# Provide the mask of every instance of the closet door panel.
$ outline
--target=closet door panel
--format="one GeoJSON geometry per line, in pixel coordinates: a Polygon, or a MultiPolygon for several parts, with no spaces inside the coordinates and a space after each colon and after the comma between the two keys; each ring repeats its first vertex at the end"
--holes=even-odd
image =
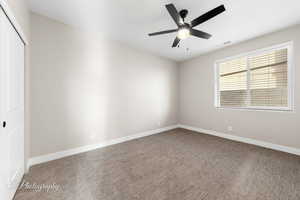
{"type": "Polygon", "coordinates": [[[23,42],[5,14],[0,9],[0,64],[1,62],[0,69],[0,107],[1,105],[0,117],[1,121],[0,150],[1,161],[0,176],[0,199],[8,200],[12,199],[15,193],[24,173],[24,62],[24,53],[25,48],[23,42]]]}
{"type": "Polygon", "coordinates": [[[7,133],[6,135],[5,129],[2,128],[3,124],[2,124],[5,119],[5,108],[6,100],[5,96],[6,92],[6,79],[5,75],[6,71],[6,67],[8,60],[8,50],[7,52],[9,42],[8,37],[8,30],[6,27],[5,17],[6,17],[0,7],[0,118],[1,122],[0,127],[0,157],[1,161],[0,170],[0,199],[4,199],[5,200],[9,198],[8,182],[9,178],[9,150],[8,152],[9,146],[9,137],[7,133]]]}

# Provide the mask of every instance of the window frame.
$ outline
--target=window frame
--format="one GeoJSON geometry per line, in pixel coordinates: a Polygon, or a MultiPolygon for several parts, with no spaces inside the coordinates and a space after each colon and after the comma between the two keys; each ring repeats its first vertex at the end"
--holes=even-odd
{"type": "MultiPolygon", "coordinates": [[[[251,51],[234,56],[229,57],[215,61],[214,68],[214,83],[215,87],[214,96],[215,103],[214,101],[215,108],[222,109],[232,109],[239,110],[239,109],[246,110],[264,110],[269,111],[267,110],[274,111],[293,111],[294,109],[294,67],[294,58],[293,45],[293,41],[289,41],[278,45],[274,45],[269,47],[251,51]],[[259,106],[234,107],[226,106],[221,106],[220,104],[219,77],[219,65],[220,63],[243,57],[247,57],[247,70],[249,70],[249,66],[248,62],[250,57],[258,56],[266,53],[281,49],[287,49],[288,57],[287,56],[288,84],[287,88],[288,92],[288,106],[286,107],[259,106]]],[[[247,81],[249,80],[250,73],[247,73],[247,81]]],[[[247,84],[247,90],[249,93],[249,86],[248,81],[247,84]]],[[[251,99],[247,99],[248,102],[251,99]]]]}

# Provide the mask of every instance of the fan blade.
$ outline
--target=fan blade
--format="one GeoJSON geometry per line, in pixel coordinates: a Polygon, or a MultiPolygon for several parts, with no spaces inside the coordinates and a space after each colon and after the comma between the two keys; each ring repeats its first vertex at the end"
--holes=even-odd
{"type": "Polygon", "coordinates": [[[176,37],[173,43],[172,48],[177,47],[180,41],[181,40],[177,37],[176,37]]]}
{"type": "Polygon", "coordinates": [[[169,30],[158,32],[156,32],[148,34],[149,36],[153,36],[158,35],[171,33],[176,32],[179,30],[177,29],[172,29],[174,30],[169,30]]]}
{"type": "Polygon", "coordinates": [[[222,6],[219,6],[212,10],[206,13],[195,19],[191,22],[191,26],[194,27],[212,18],[225,11],[226,10],[224,6],[225,5],[220,5],[222,6]]]}
{"type": "Polygon", "coordinates": [[[201,38],[208,39],[213,35],[211,35],[205,32],[194,29],[191,29],[190,32],[191,35],[201,38]]]}
{"type": "Polygon", "coordinates": [[[173,19],[177,25],[178,27],[182,25],[183,23],[183,21],[174,5],[172,4],[168,4],[167,3],[166,8],[173,19]]]}

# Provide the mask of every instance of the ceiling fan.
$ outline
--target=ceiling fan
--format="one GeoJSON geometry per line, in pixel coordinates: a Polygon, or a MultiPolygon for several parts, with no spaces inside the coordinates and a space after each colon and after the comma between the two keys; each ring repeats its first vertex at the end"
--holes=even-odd
{"type": "Polygon", "coordinates": [[[163,31],[148,34],[150,35],[148,36],[153,36],[170,33],[177,32],[177,36],[174,41],[172,47],[177,47],[180,41],[187,38],[191,35],[197,37],[205,39],[209,39],[212,35],[209,34],[205,32],[199,30],[193,29],[194,27],[199,25],[225,11],[225,9],[224,5],[221,5],[202,15],[188,23],[185,22],[185,19],[189,11],[185,9],[181,10],[178,14],[178,12],[176,8],[173,4],[168,4],[167,3],[166,8],[178,27],[179,28],[175,29],[163,31]]]}

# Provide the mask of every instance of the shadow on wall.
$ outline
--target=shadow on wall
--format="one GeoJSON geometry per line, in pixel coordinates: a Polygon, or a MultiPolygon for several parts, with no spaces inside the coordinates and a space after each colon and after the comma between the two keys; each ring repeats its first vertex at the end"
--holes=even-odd
{"type": "Polygon", "coordinates": [[[31,88],[32,92],[32,116],[31,125],[32,129],[31,156],[36,156],[91,144],[99,143],[109,140],[170,125],[176,124],[177,98],[177,70],[176,63],[138,51],[113,41],[102,38],[100,34],[83,32],[41,16],[32,13],[32,56],[31,60],[32,72],[31,88]]]}

